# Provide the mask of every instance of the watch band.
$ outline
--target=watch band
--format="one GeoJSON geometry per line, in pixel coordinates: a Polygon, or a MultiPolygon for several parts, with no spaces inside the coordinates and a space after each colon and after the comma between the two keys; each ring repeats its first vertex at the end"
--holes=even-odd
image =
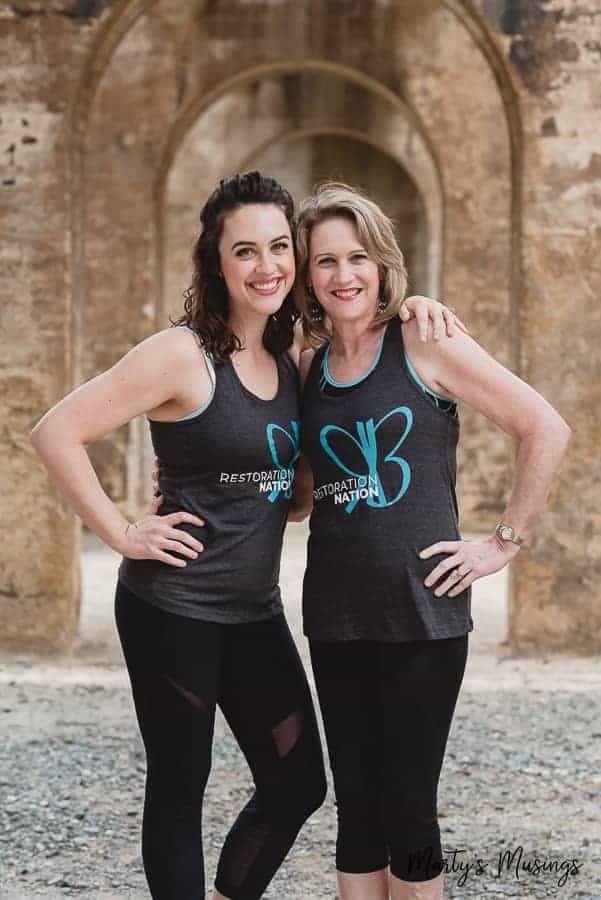
{"type": "Polygon", "coordinates": [[[497,523],[494,534],[502,540],[511,542],[519,546],[523,544],[523,539],[519,537],[513,527],[501,521],[497,523]]]}

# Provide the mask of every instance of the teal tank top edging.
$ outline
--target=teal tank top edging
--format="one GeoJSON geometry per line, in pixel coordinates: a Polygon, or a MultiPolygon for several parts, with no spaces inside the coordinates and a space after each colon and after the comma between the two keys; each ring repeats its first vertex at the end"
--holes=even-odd
{"type": "MultiPolygon", "coordinates": [[[[353,389],[367,378],[380,361],[383,344],[383,336],[374,360],[368,370],[363,375],[356,379],[348,382],[338,382],[331,374],[329,367],[329,358],[330,344],[328,344],[322,358],[320,386],[325,393],[334,394],[337,390],[341,391],[353,389]]],[[[406,352],[404,356],[407,370],[420,389],[429,396],[437,407],[452,414],[457,416],[457,407],[456,402],[436,392],[425,383],[416,370],[406,352]]]]}
{"type": "Polygon", "coordinates": [[[196,332],[188,326],[181,326],[187,328],[192,332],[202,354],[211,386],[211,394],[207,401],[199,407],[187,414],[176,419],[176,423],[192,419],[199,415],[206,410],[212,401],[214,395],[216,379],[214,362],[211,355],[206,351],[202,345],[199,337],[196,332]]]}

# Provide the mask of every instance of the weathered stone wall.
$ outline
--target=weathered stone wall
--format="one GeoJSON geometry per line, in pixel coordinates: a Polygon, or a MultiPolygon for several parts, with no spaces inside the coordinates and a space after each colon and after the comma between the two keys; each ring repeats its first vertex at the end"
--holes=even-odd
{"type": "MultiPolygon", "coordinates": [[[[369,147],[390,159],[389,175],[370,176],[369,190],[390,182],[396,165],[410,224],[418,220],[423,233],[414,252],[420,280],[457,307],[481,342],[551,399],[571,423],[577,434],[550,510],[517,566],[511,610],[511,637],[517,647],[597,647],[600,560],[598,439],[599,354],[598,265],[593,254],[599,229],[601,150],[597,136],[599,51],[595,0],[532,3],[477,0],[476,11],[464,0],[338,4],[225,0],[214,3],[179,0],[62,0],[0,3],[0,33],[10,68],[2,90],[6,172],[1,187],[4,274],[2,324],[8,346],[0,362],[4,422],[0,445],[7,460],[1,486],[8,510],[19,509],[26,525],[15,528],[3,552],[0,623],[5,644],[57,644],[71,636],[77,620],[76,529],[28,448],[27,432],[43,411],[75,383],[109,366],[126,350],[177,312],[199,205],[222,173],[270,159],[296,191],[305,191],[319,170],[338,161],[344,137],[344,172],[365,164],[369,147]],[[37,552],[24,568],[33,533],[37,552]]],[[[466,410],[463,415],[461,499],[465,526],[490,528],[503,505],[509,482],[509,444],[493,426],[466,410]]],[[[126,510],[135,511],[144,495],[148,472],[143,428],[136,421],[91,450],[105,488],[126,510]]]]}
{"type": "Polygon", "coordinates": [[[601,233],[601,42],[601,9],[595,1],[498,5],[490,13],[518,87],[524,134],[523,259],[524,275],[520,319],[520,374],[555,405],[574,429],[570,451],[552,495],[552,503],[516,567],[510,610],[510,636],[513,643],[527,651],[538,647],[588,650],[601,648],[601,419],[599,403],[601,396],[601,267],[598,250],[601,233]]]}
{"type": "Polygon", "coordinates": [[[72,304],[70,245],[71,222],[68,114],[98,21],[77,12],[81,4],[62,2],[0,4],[0,54],[3,77],[0,81],[0,133],[2,137],[2,173],[0,183],[1,294],[0,317],[1,350],[0,357],[0,446],[3,458],[0,476],[3,540],[0,558],[0,631],[4,647],[57,646],[68,643],[77,627],[79,600],[78,528],[73,518],[52,488],[29,443],[29,432],[42,413],[72,387],[72,346],[69,338],[72,304]]]}

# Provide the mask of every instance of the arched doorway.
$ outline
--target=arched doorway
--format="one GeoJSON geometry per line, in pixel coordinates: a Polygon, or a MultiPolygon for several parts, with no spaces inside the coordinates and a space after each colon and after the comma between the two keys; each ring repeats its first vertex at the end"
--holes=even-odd
{"type": "MultiPolygon", "coordinates": [[[[413,200],[403,204],[408,232],[418,220],[422,231],[413,252],[418,285],[448,297],[504,361],[511,361],[515,349],[514,304],[516,278],[514,217],[517,203],[515,138],[498,68],[492,67],[486,35],[460,4],[432,4],[422,13],[396,20],[388,14],[384,29],[375,12],[366,24],[383,52],[363,56],[344,41],[316,56],[314,41],[297,41],[291,32],[276,46],[264,42],[250,58],[245,45],[223,42],[232,20],[207,8],[191,15],[160,2],[127,4],[128,31],[107,33],[104,51],[97,50],[97,86],[86,111],[80,154],[84,192],[76,201],[82,226],[76,270],[75,357],[84,376],[106,366],[134,342],[164,323],[179,299],[191,241],[181,236],[194,234],[198,207],[207,189],[222,173],[260,163],[278,167],[277,157],[305,157],[304,167],[287,168],[304,194],[318,169],[338,159],[345,141],[347,157],[381,160],[376,180],[391,181],[385,170],[398,172],[399,196],[413,200]],[[476,99],[458,87],[472,72],[487,85],[476,99]],[[165,45],[165,25],[171,38],[165,45]]],[[[495,515],[503,493],[508,448],[503,439],[465,418],[463,510],[471,527],[495,515]]],[[[96,452],[99,468],[115,499],[131,509],[139,504],[147,481],[140,427],[135,424],[96,452]]],[[[327,33],[327,11],[317,11],[310,33],[327,33]]]]}

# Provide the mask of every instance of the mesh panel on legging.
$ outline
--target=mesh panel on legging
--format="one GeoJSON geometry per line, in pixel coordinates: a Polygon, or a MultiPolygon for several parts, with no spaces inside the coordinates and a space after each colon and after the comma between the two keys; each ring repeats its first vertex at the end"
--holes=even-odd
{"type": "Polygon", "coordinates": [[[196,900],[204,896],[205,880],[202,847],[202,804],[211,763],[211,749],[215,708],[218,701],[250,765],[256,788],[228,835],[220,858],[216,887],[231,900],[253,900],[260,897],[288,851],[305,819],[322,803],[326,787],[322,756],[312,703],[304,672],[283,616],[256,623],[241,625],[216,625],[164,612],[131,594],[121,583],[117,588],[116,611],[118,627],[130,675],[138,719],[147,754],[147,774],[142,846],[145,870],[153,900],[196,900]]]}
{"type": "Polygon", "coordinates": [[[261,665],[245,667],[245,685],[241,690],[233,661],[238,658],[243,649],[244,631],[233,633],[224,651],[223,675],[219,703],[254,775],[256,791],[238,817],[226,839],[218,866],[216,886],[221,893],[236,900],[251,900],[262,895],[274,870],[275,861],[284,858],[304,821],[323,801],[325,794],[325,776],[314,709],[301,662],[285,622],[281,616],[281,622],[270,620],[256,637],[258,659],[262,660],[261,665]],[[269,703],[262,702],[269,696],[269,703]]]}
{"type": "Polygon", "coordinates": [[[435,877],[441,871],[442,853],[437,816],[437,787],[447,739],[467,657],[467,635],[440,640],[385,643],[359,640],[339,643],[310,641],[312,664],[323,717],[334,781],[339,823],[336,864],[340,871],[354,873],[378,871],[390,863],[392,874],[405,881],[424,881],[435,877]]]}

